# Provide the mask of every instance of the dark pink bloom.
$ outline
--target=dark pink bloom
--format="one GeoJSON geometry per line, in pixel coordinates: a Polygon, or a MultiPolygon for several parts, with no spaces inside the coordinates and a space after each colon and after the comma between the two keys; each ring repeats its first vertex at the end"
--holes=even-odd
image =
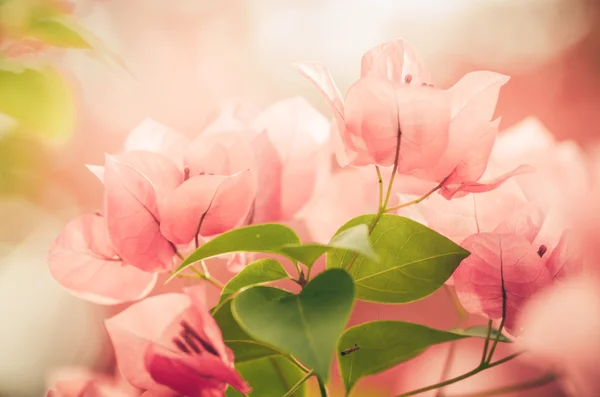
{"type": "Polygon", "coordinates": [[[174,396],[178,394],[192,397],[223,396],[228,384],[245,394],[250,392],[249,386],[234,369],[234,358],[230,349],[224,345],[219,327],[209,313],[205,297],[204,286],[200,285],[183,290],[184,294],[167,294],[151,297],[137,303],[106,321],[107,330],[115,348],[117,363],[124,377],[135,386],[147,390],[155,396],[174,396]]]}

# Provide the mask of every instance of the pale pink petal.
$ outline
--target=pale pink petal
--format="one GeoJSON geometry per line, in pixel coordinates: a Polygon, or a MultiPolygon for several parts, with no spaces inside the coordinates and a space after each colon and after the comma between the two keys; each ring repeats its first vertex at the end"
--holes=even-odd
{"type": "Polygon", "coordinates": [[[246,170],[254,168],[255,161],[250,142],[245,138],[244,133],[249,128],[244,126],[244,130],[231,130],[227,129],[211,132],[205,131],[193,140],[186,152],[184,159],[184,164],[188,167],[190,176],[194,176],[206,174],[225,175],[231,175],[246,170]]]}
{"type": "Polygon", "coordinates": [[[600,372],[597,363],[600,352],[600,290],[600,284],[595,277],[582,276],[559,283],[535,295],[524,308],[519,323],[521,333],[517,341],[518,348],[527,350],[533,363],[551,364],[562,367],[565,373],[560,381],[565,382],[574,396],[593,397],[600,395],[600,372]]]}
{"type": "Polygon", "coordinates": [[[163,154],[172,160],[181,167],[183,155],[189,144],[188,139],[183,135],[151,119],[146,119],[131,131],[127,137],[124,146],[124,151],[148,151],[163,154]]]}
{"type": "Polygon", "coordinates": [[[100,181],[100,182],[104,183],[104,175],[105,169],[104,171],[104,166],[94,165],[86,165],[86,168],[96,176],[100,181]]]}
{"type": "Polygon", "coordinates": [[[563,280],[568,277],[579,275],[583,270],[583,264],[584,260],[582,246],[575,233],[571,230],[566,230],[563,234],[558,244],[554,249],[548,259],[547,266],[550,273],[555,280],[563,280]]]}
{"type": "Polygon", "coordinates": [[[330,152],[327,144],[330,136],[329,121],[300,96],[275,103],[259,115],[252,124],[254,129],[265,132],[256,139],[254,144],[257,155],[259,184],[261,188],[257,194],[257,210],[255,215],[258,222],[283,221],[291,219],[312,197],[318,175],[330,160],[330,152]]]}
{"type": "Polygon", "coordinates": [[[228,256],[226,266],[227,270],[232,273],[236,274],[243,270],[247,265],[255,260],[256,254],[243,252],[237,252],[239,253],[234,253],[228,256]]]}
{"type": "Polygon", "coordinates": [[[250,171],[245,171],[232,176],[222,176],[204,175],[192,177],[186,181],[169,195],[165,202],[161,226],[161,231],[168,239],[176,244],[186,244],[193,240],[197,235],[208,236],[224,232],[235,227],[244,220],[253,202],[256,191],[256,182],[250,171]]]}
{"type": "Polygon", "coordinates": [[[514,333],[516,317],[529,297],[551,282],[551,276],[537,252],[537,247],[532,246],[525,238],[514,235],[487,233],[480,233],[467,238],[461,245],[471,253],[460,265],[453,275],[454,283],[458,297],[465,309],[472,313],[484,315],[492,319],[502,318],[502,279],[507,296],[505,326],[509,332],[514,333]]]}
{"type": "Polygon", "coordinates": [[[361,79],[370,75],[390,80],[395,83],[405,83],[406,76],[410,75],[412,84],[431,83],[429,71],[426,68],[424,62],[411,45],[402,39],[395,40],[381,44],[371,49],[364,54],[361,61],[361,79]]]}
{"type": "Polygon", "coordinates": [[[469,193],[481,193],[490,191],[496,189],[513,176],[536,171],[533,167],[526,165],[521,165],[513,170],[490,181],[486,182],[465,182],[455,185],[445,185],[440,189],[440,193],[448,200],[450,200],[454,197],[461,197],[465,196],[469,193]]]}
{"type": "Polygon", "coordinates": [[[135,267],[124,264],[111,245],[104,220],[101,216],[94,214],[86,214],[69,222],[50,248],[48,261],[51,275],[64,287],[74,294],[84,299],[101,304],[114,304],[141,299],[151,291],[156,283],[157,275],[145,272],[135,267]]]}
{"type": "Polygon", "coordinates": [[[161,271],[169,268],[174,254],[174,246],[160,232],[160,221],[158,197],[162,197],[162,191],[167,191],[166,187],[170,181],[164,180],[163,176],[169,179],[171,173],[163,173],[159,163],[145,162],[144,173],[131,165],[116,158],[107,156],[106,162],[105,185],[105,205],[107,226],[111,241],[115,249],[124,261],[145,271],[161,271]],[[155,184],[151,181],[150,176],[163,184],[155,184]],[[157,189],[160,185],[164,189],[157,189]]]}
{"type": "Polygon", "coordinates": [[[499,73],[488,71],[476,71],[468,73],[464,76],[452,87],[446,92],[451,96],[452,106],[452,115],[453,121],[460,118],[460,123],[479,124],[475,122],[468,122],[467,117],[479,119],[479,122],[487,122],[492,119],[496,106],[499,95],[500,88],[508,82],[510,77],[499,73]]]}
{"type": "Polygon", "coordinates": [[[537,205],[530,203],[525,203],[521,208],[506,217],[493,231],[495,234],[511,234],[521,236],[531,243],[535,240],[541,228],[544,221],[544,215],[537,205]]]}
{"type": "Polygon", "coordinates": [[[190,306],[190,299],[184,294],[170,293],[147,298],[131,306],[115,316],[105,321],[106,328],[114,348],[118,367],[123,375],[130,383],[139,388],[148,390],[157,397],[168,396],[173,396],[177,394],[167,387],[159,384],[154,381],[146,369],[144,360],[146,352],[151,344],[161,339],[165,329],[171,324],[176,317],[190,306]]]}

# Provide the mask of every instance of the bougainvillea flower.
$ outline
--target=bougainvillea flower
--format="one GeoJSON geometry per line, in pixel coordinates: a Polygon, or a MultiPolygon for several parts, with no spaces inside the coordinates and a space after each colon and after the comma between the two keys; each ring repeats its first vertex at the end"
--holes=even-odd
{"type": "Polygon", "coordinates": [[[160,208],[164,199],[178,186],[182,183],[183,175],[174,163],[166,157],[156,153],[145,151],[123,153],[117,157],[107,156],[104,175],[105,195],[105,215],[110,239],[115,249],[124,261],[145,271],[162,271],[170,269],[174,253],[174,245],[160,233],[160,208]]]}
{"type": "Polygon", "coordinates": [[[262,112],[250,124],[259,134],[253,141],[257,164],[258,185],[262,187],[257,193],[253,221],[257,223],[283,221],[290,220],[307,204],[314,194],[318,179],[329,173],[331,151],[329,146],[330,126],[328,120],[313,108],[303,98],[297,97],[277,102],[262,112]]]}
{"type": "Polygon", "coordinates": [[[163,235],[175,244],[186,244],[192,241],[199,235],[207,237],[221,233],[234,228],[245,220],[250,209],[256,193],[256,181],[250,171],[247,170],[231,176],[201,175],[192,177],[184,182],[166,197],[161,214],[160,229],[163,235]]]}
{"type": "Polygon", "coordinates": [[[519,320],[519,327],[522,331],[517,341],[518,348],[528,351],[532,364],[541,363],[546,367],[549,363],[563,373],[560,380],[572,396],[593,397],[600,395],[600,371],[597,363],[600,352],[600,294],[600,282],[597,277],[581,276],[572,278],[536,294],[525,306],[519,320]]]}
{"type": "Polygon", "coordinates": [[[130,385],[122,379],[104,374],[95,373],[83,368],[60,368],[51,374],[51,387],[48,391],[46,397],[140,397],[140,391],[130,385]]]}
{"type": "Polygon", "coordinates": [[[514,334],[520,332],[514,325],[523,306],[532,295],[551,284],[580,271],[580,251],[569,231],[563,233],[562,238],[553,245],[543,243],[548,237],[540,233],[543,217],[534,209],[528,209],[509,217],[492,232],[473,234],[460,245],[471,253],[460,265],[452,276],[457,294],[462,304],[469,312],[486,316],[492,319],[500,319],[503,314],[503,288],[506,294],[506,310],[505,325],[508,331],[514,334]]]}
{"type": "Polygon", "coordinates": [[[127,137],[124,146],[124,152],[141,151],[148,151],[161,154],[168,157],[180,167],[184,166],[182,163],[184,155],[190,144],[189,140],[183,135],[151,119],[147,119],[134,128],[127,137]]]}
{"type": "Polygon", "coordinates": [[[450,89],[446,91],[435,88],[428,84],[428,72],[412,48],[401,39],[375,47],[363,56],[361,77],[348,91],[344,101],[327,68],[319,64],[303,64],[298,66],[301,72],[315,84],[326,98],[335,117],[338,136],[337,158],[342,166],[348,165],[359,166],[373,164],[390,167],[395,161],[398,134],[401,130],[398,172],[417,176],[422,179],[456,185],[444,191],[444,196],[449,199],[459,192],[479,192],[491,190],[516,172],[511,172],[488,183],[476,183],[484,172],[496,137],[498,121],[491,121],[501,86],[510,78],[501,74],[485,71],[469,73],[450,89]]]}
{"type": "Polygon", "coordinates": [[[110,241],[104,219],[98,214],[85,214],[69,222],[51,246],[48,259],[50,273],[60,284],[75,295],[93,302],[103,304],[114,304],[141,299],[151,291],[156,282],[156,274],[145,272],[124,262],[121,257],[117,254],[110,241]]]}
{"type": "Polygon", "coordinates": [[[182,395],[196,397],[223,395],[228,384],[243,393],[250,393],[250,388],[235,370],[233,353],[224,344],[220,330],[214,319],[210,316],[205,297],[204,286],[200,285],[183,290],[183,294],[175,293],[159,295],[140,301],[105,322],[110,337],[115,348],[117,363],[124,377],[132,384],[157,396],[167,396],[182,395]]]}

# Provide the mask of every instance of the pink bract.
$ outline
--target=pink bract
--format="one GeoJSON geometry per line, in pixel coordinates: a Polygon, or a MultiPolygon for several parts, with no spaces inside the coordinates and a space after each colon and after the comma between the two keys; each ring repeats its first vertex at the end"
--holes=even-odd
{"type": "Polygon", "coordinates": [[[141,299],[151,291],[155,284],[157,278],[156,274],[145,272],[124,262],[114,249],[109,239],[104,218],[96,214],[85,214],[69,222],[50,248],[48,262],[51,275],[64,287],[75,295],[93,302],[103,304],[114,304],[141,299]]]}
{"type": "Polygon", "coordinates": [[[233,364],[234,358],[232,353],[223,342],[220,329],[209,313],[206,301],[204,286],[200,285],[185,289],[183,294],[167,294],[151,297],[137,303],[110,319],[106,320],[106,326],[115,349],[118,365],[125,378],[135,386],[146,390],[157,396],[174,396],[178,394],[189,396],[223,396],[228,383],[242,393],[250,393],[250,388],[235,370],[233,364]]]}

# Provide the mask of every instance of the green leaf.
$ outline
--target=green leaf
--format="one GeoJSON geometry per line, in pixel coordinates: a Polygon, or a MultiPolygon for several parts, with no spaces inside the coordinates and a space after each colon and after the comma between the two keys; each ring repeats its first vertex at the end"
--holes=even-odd
{"type": "Polygon", "coordinates": [[[213,316],[221,330],[224,342],[234,353],[236,363],[241,363],[258,359],[260,358],[274,356],[280,353],[271,347],[263,343],[257,341],[248,335],[238,324],[232,315],[231,306],[231,301],[227,301],[224,305],[219,308],[213,316]]]}
{"type": "Polygon", "coordinates": [[[28,27],[28,35],[50,45],[65,48],[91,48],[90,44],[78,33],[75,26],[66,20],[55,18],[45,18],[32,21],[28,27]]]}
{"type": "Polygon", "coordinates": [[[242,292],[233,300],[232,311],[240,326],[256,339],[272,345],[278,350],[291,354],[314,371],[325,382],[328,378],[336,343],[339,336],[348,320],[353,305],[354,295],[354,287],[350,276],[342,269],[332,269],[318,275],[306,285],[298,295],[277,288],[261,286],[252,287],[242,292]]]}
{"type": "MultiPolygon", "coordinates": [[[[379,262],[359,254],[349,271],[355,282],[357,298],[366,301],[389,303],[404,303],[414,301],[430,295],[443,285],[465,257],[469,256],[468,252],[447,238],[423,225],[404,217],[390,214],[383,214],[370,235],[370,241],[379,258],[379,262]]],[[[336,249],[327,255],[327,268],[346,268],[355,254],[347,250],[336,249]]],[[[364,215],[351,220],[339,229],[336,235],[359,224],[370,224],[375,215],[364,215]]]]}
{"type": "MultiPolygon", "coordinates": [[[[462,335],[473,337],[477,337],[485,339],[487,335],[487,326],[475,326],[467,329],[452,329],[451,332],[462,335]]],[[[498,333],[498,329],[493,328],[490,334],[490,339],[494,341],[498,333]]],[[[500,335],[499,342],[512,343],[512,341],[504,335],[500,335]]]]}
{"type": "Polygon", "coordinates": [[[381,372],[413,358],[425,351],[429,346],[460,339],[467,337],[466,336],[427,327],[422,325],[397,321],[373,321],[349,328],[340,338],[338,342],[338,354],[357,344],[358,350],[345,355],[338,358],[341,375],[348,393],[360,378],[381,372]]]}
{"type": "Polygon", "coordinates": [[[234,294],[243,288],[257,284],[285,279],[290,277],[279,261],[268,258],[256,261],[250,264],[228,282],[224,287],[222,291],[219,303],[223,302],[229,298],[234,294]]]}
{"type": "Polygon", "coordinates": [[[212,257],[224,254],[236,252],[261,252],[285,255],[279,248],[287,244],[298,244],[300,240],[296,233],[288,227],[281,224],[271,223],[269,224],[252,225],[232,230],[222,234],[202,245],[187,258],[182,263],[174,272],[170,277],[169,280],[173,278],[180,272],[193,263],[212,257]]]}
{"type": "Polygon", "coordinates": [[[75,121],[75,108],[73,98],[68,86],[59,74],[49,67],[41,70],[25,69],[18,71],[0,70],[0,112],[12,117],[18,121],[21,129],[45,139],[63,142],[69,138],[74,129],[75,121]]]}
{"type": "MultiPolygon", "coordinates": [[[[280,397],[284,395],[305,375],[298,367],[282,356],[274,356],[250,361],[235,365],[236,369],[245,380],[250,384],[252,391],[248,396],[265,397],[280,397]]],[[[306,385],[304,384],[291,396],[298,397],[302,397],[306,395],[306,385]]],[[[237,397],[243,395],[234,389],[229,387],[226,392],[226,397],[237,397]]]]}
{"type": "Polygon", "coordinates": [[[370,245],[367,225],[359,225],[343,231],[337,235],[333,237],[331,241],[327,244],[323,244],[315,243],[287,245],[280,248],[286,255],[299,261],[310,268],[318,258],[325,253],[337,248],[340,249],[345,249],[352,252],[359,253],[373,260],[377,261],[377,256],[370,245]]]}

